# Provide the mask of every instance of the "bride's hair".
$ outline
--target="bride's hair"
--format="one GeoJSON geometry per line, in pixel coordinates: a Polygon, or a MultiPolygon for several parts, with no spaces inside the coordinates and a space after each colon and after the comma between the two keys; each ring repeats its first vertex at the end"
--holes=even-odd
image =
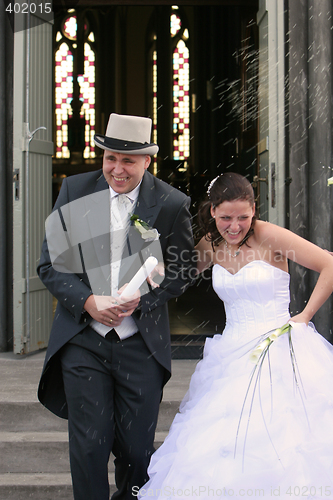
{"type": "MultiPolygon", "coordinates": [[[[244,177],[239,174],[231,172],[227,172],[220,175],[210,182],[207,192],[207,199],[201,203],[198,213],[198,220],[201,232],[207,240],[212,242],[213,246],[217,246],[223,239],[216,226],[215,221],[211,214],[210,210],[211,206],[216,207],[225,201],[247,200],[252,207],[254,203],[254,192],[251,183],[244,177]]],[[[256,217],[254,215],[249,231],[246,236],[246,239],[253,234],[256,217]]]]}

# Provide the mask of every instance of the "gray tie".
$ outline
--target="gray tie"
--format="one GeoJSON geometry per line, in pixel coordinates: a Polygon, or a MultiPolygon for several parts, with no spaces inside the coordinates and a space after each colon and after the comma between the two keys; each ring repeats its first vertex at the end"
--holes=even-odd
{"type": "MultiPolygon", "coordinates": [[[[133,203],[131,199],[124,194],[120,194],[112,199],[111,208],[111,294],[114,298],[118,296],[117,292],[119,284],[119,273],[121,264],[121,260],[131,215],[133,207],[133,203]]],[[[120,338],[123,339],[131,335],[137,331],[136,325],[132,317],[123,318],[122,324],[114,328],[120,338]]]]}
{"type": "Polygon", "coordinates": [[[129,220],[129,216],[132,205],[131,201],[125,194],[121,194],[112,199],[111,210],[111,274],[112,278],[111,283],[112,285],[111,290],[111,294],[116,297],[118,288],[119,274],[121,259],[124,247],[129,220]]]}
{"type": "Polygon", "coordinates": [[[111,225],[118,229],[126,228],[129,221],[129,214],[131,213],[132,205],[132,201],[129,197],[124,194],[120,194],[112,199],[111,216],[111,225]]]}

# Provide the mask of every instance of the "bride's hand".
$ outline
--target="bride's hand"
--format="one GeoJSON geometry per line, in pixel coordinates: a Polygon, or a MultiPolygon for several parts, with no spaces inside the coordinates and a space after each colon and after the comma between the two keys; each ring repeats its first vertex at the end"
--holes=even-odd
{"type": "Polygon", "coordinates": [[[165,274],[164,268],[164,264],[163,262],[159,262],[147,278],[147,282],[153,287],[151,288],[156,288],[161,286],[152,279],[157,275],[158,275],[164,278],[165,274]]]}
{"type": "Polygon", "coordinates": [[[293,322],[298,323],[302,323],[308,325],[308,324],[310,320],[304,313],[300,313],[290,318],[290,321],[293,322]]]}

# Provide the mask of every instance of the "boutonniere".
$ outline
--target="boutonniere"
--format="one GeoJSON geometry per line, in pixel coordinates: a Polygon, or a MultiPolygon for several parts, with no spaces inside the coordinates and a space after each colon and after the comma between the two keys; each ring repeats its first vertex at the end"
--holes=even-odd
{"type": "Polygon", "coordinates": [[[130,219],[133,223],[134,227],[140,232],[142,238],[147,242],[152,241],[158,240],[160,235],[157,230],[156,228],[153,228],[149,226],[146,222],[141,219],[135,214],[133,214],[130,218],[130,219]]]}
{"type": "Polygon", "coordinates": [[[328,179],[327,182],[327,186],[333,185],[333,177],[332,177],[328,179]]]}

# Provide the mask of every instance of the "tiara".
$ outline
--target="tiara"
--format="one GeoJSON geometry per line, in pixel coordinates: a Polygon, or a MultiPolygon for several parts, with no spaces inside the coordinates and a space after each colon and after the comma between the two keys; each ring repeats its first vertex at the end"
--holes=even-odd
{"type": "Polygon", "coordinates": [[[210,183],[208,187],[207,192],[208,197],[210,197],[210,192],[213,186],[217,179],[223,175],[223,173],[219,175],[213,179],[210,183]]]}

